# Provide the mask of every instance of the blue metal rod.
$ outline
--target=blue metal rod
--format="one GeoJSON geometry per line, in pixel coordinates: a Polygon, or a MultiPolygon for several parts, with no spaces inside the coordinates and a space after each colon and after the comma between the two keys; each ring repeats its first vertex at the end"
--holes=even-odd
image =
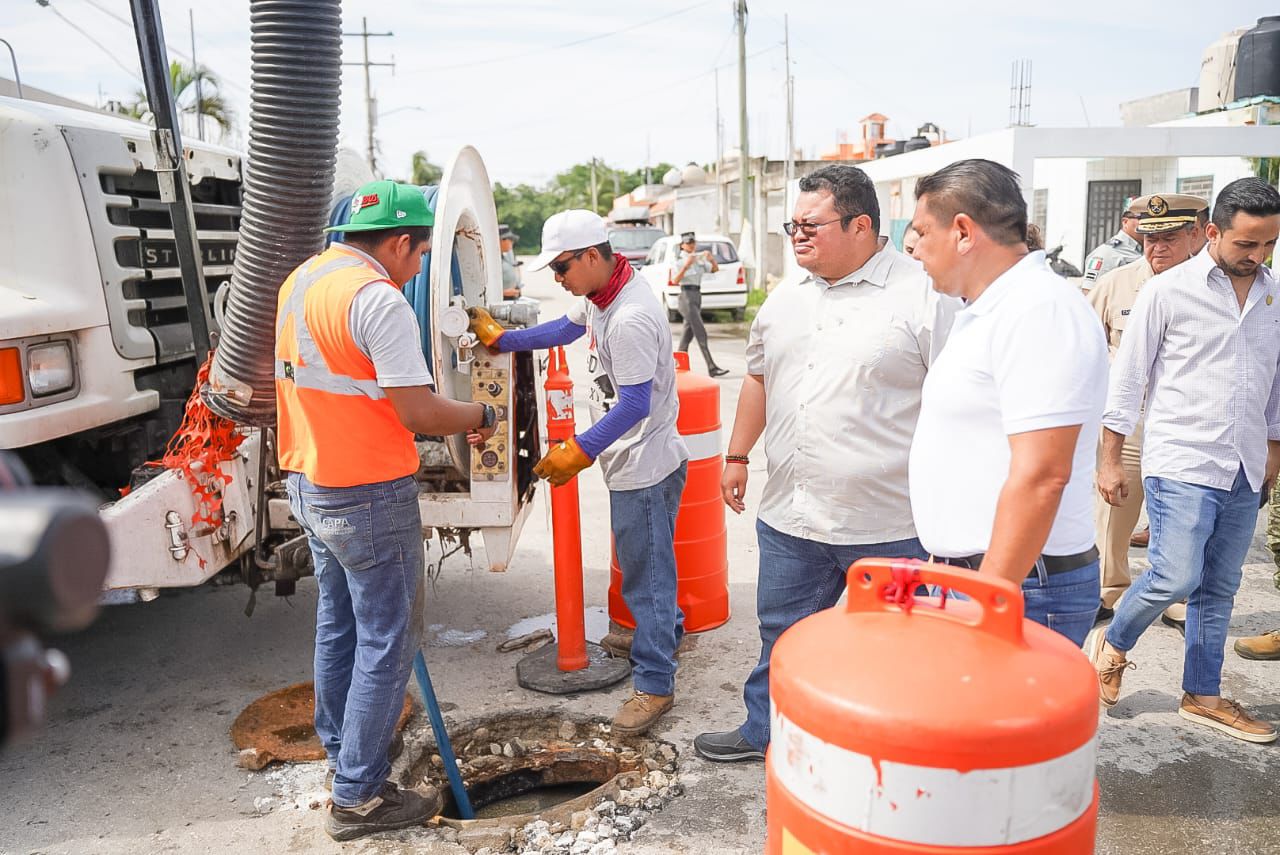
{"type": "Polygon", "coordinates": [[[474,819],[474,813],[467,793],[464,787],[456,759],[429,676],[423,654],[420,649],[415,655],[414,670],[444,766],[460,817],[465,820],[474,819]]]}

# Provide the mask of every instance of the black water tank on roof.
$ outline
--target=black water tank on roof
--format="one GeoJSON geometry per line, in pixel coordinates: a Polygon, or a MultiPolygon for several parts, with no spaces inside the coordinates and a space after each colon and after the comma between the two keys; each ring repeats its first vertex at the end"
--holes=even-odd
{"type": "Polygon", "coordinates": [[[1259,19],[1257,25],[1244,33],[1239,40],[1237,59],[1234,97],[1238,100],[1263,95],[1280,96],[1280,16],[1267,16],[1259,19]]]}
{"type": "Polygon", "coordinates": [[[903,149],[904,153],[929,148],[931,147],[931,143],[926,137],[918,135],[906,141],[903,149]]]}

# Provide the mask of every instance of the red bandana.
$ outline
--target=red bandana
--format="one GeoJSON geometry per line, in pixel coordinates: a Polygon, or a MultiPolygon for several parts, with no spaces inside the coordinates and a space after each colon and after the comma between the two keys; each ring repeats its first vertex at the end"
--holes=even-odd
{"type": "Polygon", "coordinates": [[[589,300],[599,309],[604,310],[612,303],[625,284],[633,277],[633,270],[630,263],[618,253],[615,257],[615,265],[606,287],[592,294],[587,295],[589,300]]]}

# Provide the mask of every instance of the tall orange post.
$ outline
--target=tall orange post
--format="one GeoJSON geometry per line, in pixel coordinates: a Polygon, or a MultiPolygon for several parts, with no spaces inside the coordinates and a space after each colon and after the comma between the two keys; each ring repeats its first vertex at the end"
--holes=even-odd
{"type": "MultiPolygon", "coordinates": [[[[564,485],[550,489],[554,551],[554,578],[557,626],[557,666],[562,671],[584,670],[588,664],[586,647],[580,512],[577,477],[564,485]]],[[[575,436],[575,420],[573,404],[573,386],[569,375],[563,346],[550,351],[545,387],[547,398],[547,433],[550,446],[575,436]]]]}
{"type": "MultiPolygon", "coordinates": [[[[525,688],[553,694],[567,694],[604,688],[620,681],[630,674],[630,664],[626,659],[614,658],[599,644],[588,643],[585,637],[584,587],[578,483],[576,476],[564,485],[550,488],[553,536],[557,639],[555,649],[548,647],[525,656],[516,666],[517,682],[525,688]]],[[[547,434],[551,446],[575,436],[573,389],[563,346],[549,351],[545,386],[547,398],[547,434]]]]}

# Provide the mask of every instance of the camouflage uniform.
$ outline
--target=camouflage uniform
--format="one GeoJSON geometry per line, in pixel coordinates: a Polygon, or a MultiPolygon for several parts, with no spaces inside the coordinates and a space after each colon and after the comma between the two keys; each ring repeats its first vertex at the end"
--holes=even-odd
{"type": "Polygon", "coordinates": [[[1280,489],[1273,485],[1270,497],[1268,522],[1266,532],[1266,540],[1267,546],[1271,552],[1277,566],[1274,577],[1277,588],[1280,589],[1280,489]]]}

